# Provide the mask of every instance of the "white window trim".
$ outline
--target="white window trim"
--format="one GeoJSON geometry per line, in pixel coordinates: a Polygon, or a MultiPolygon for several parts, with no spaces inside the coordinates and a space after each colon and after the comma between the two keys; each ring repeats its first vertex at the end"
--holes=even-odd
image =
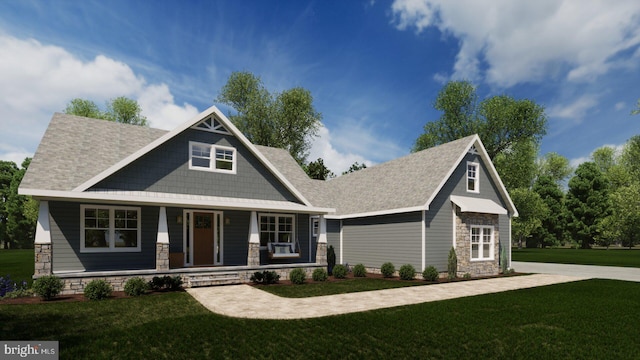
{"type": "Polygon", "coordinates": [[[80,253],[95,253],[118,252],[141,252],[141,218],[142,216],[140,207],[113,206],[95,205],[80,205],[80,253]],[[85,208],[94,209],[101,209],[109,211],[109,231],[108,236],[109,248],[89,248],[85,247],[85,208]],[[137,225],[137,247],[115,247],[115,210],[135,210],[138,212],[137,225]]]}
{"type": "MultiPolygon", "coordinates": [[[[292,219],[292,228],[291,232],[292,234],[292,238],[290,243],[296,244],[296,218],[294,214],[272,213],[258,213],[258,230],[259,236],[261,233],[261,216],[271,216],[276,218],[275,231],[275,237],[277,240],[279,231],[278,229],[279,227],[279,217],[288,217],[292,219]]],[[[267,246],[262,246],[261,244],[260,249],[264,250],[267,249],[267,246]]],[[[259,243],[262,244],[261,238],[259,243]]]]}
{"type": "Polygon", "coordinates": [[[480,168],[479,163],[475,162],[467,162],[467,164],[465,168],[465,172],[466,186],[467,192],[475,193],[479,193],[480,183],[479,178],[480,168]],[[474,180],[475,184],[475,189],[471,190],[469,188],[469,169],[468,171],[469,166],[474,166],[475,168],[475,176],[474,180]]]}
{"type": "Polygon", "coordinates": [[[311,235],[313,238],[317,238],[319,234],[319,217],[317,216],[311,216],[311,223],[310,221],[311,227],[311,235]]]}
{"type": "Polygon", "coordinates": [[[237,151],[235,148],[226,146],[190,141],[189,144],[189,169],[193,170],[215,172],[229,174],[236,174],[237,168],[237,151]],[[211,149],[210,154],[210,162],[208,168],[198,166],[194,166],[192,162],[193,156],[193,145],[208,147],[211,149]],[[221,150],[232,151],[232,170],[220,169],[216,168],[216,150],[221,150]]]}
{"type": "Polygon", "coordinates": [[[469,245],[470,243],[469,252],[470,259],[472,262],[485,261],[493,261],[495,257],[494,255],[495,251],[495,231],[494,226],[480,225],[470,225],[469,230],[469,245]],[[472,228],[480,228],[480,239],[478,252],[479,258],[473,258],[472,253],[472,248],[473,244],[472,239],[472,228]],[[484,242],[483,243],[485,229],[491,229],[490,248],[490,256],[486,258],[482,256],[483,252],[483,248],[484,242]]]}

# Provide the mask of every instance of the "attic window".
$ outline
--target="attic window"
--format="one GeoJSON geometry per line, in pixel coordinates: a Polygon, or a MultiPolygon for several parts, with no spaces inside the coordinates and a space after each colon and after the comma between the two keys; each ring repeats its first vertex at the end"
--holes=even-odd
{"type": "Polygon", "coordinates": [[[236,150],[235,148],[211,144],[194,142],[190,142],[190,154],[189,169],[207,171],[236,174],[236,150]]]}
{"type": "Polygon", "coordinates": [[[201,130],[229,135],[230,133],[214,116],[210,116],[197,124],[193,127],[201,130]]]}
{"type": "Polygon", "coordinates": [[[467,162],[467,192],[479,193],[479,163],[467,162]]]}

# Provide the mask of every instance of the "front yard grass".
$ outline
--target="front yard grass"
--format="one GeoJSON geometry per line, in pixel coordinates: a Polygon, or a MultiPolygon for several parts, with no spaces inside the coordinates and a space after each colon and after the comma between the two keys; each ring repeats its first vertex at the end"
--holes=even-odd
{"type": "Polygon", "coordinates": [[[60,358],[116,359],[121,358],[159,359],[240,358],[348,359],[353,358],[481,358],[526,359],[608,358],[634,359],[640,351],[640,284],[613,280],[590,280],[542,287],[323,318],[299,320],[258,320],[230,318],[210,313],[186,293],[171,293],[97,302],[51,303],[28,305],[0,305],[0,340],[60,340],[60,358]]]}
{"type": "Polygon", "coordinates": [[[312,282],[307,283],[302,286],[276,285],[272,285],[258,286],[259,289],[282,297],[299,298],[350,293],[357,292],[387,289],[411,286],[425,285],[429,283],[422,281],[408,281],[392,280],[380,278],[366,278],[352,278],[338,281],[312,282]]]}
{"type": "Polygon", "coordinates": [[[34,273],[34,249],[13,249],[11,250],[0,250],[0,276],[10,275],[11,280],[17,283],[19,283],[24,280],[31,284],[32,282],[32,277],[34,273]]]}
{"type": "Polygon", "coordinates": [[[512,251],[512,261],[573,264],[609,266],[630,267],[635,267],[640,268],[640,249],[568,249],[562,248],[558,249],[548,248],[543,249],[537,248],[528,248],[518,249],[514,248],[512,251]]]}

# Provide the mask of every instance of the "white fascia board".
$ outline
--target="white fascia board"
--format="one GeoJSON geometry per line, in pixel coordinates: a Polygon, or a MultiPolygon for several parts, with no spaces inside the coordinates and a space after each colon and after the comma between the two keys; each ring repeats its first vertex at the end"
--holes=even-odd
{"type": "Polygon", "coordinates": [[[374,216],[389,215],[393,214],[414,212],[423,211],[427,211],[429,207],[419,206],[415,206],[417,207],[412,207],[392,209],[361,213],[352,214],[336,215],[326,215],[325,218],[328,219],[343,219],[358,218],[374,216]]]}
{"type": "Polygon", "coordinates": [[[461,196],[451,195],[449,200],[460,208],[461,212],[465,212],[484,213],[491,214],[504,215],[509,214],[507,210],[492,200],[488,199],[467,197],[461,196]]]}
{"type": "Polygon", "coordinates": [[[78,186],[73,191],[80,192],[85,191],[91,187],[154,149],[211,115],[215,115],[225,128],[253,153],[295,196],[307,206],[311,206],[310,202],[274,167],[237,128],[232,123],[216,106],[212,106],[189,120],[185,122],[139,150],[123,159],[109,168],[78,186]]]}
{"type": "Polygon", "coordinates": [[[133,194],[110,192],[111,193],[95,192],[86,192],[64,191],[29,189],[23,189],[23,195],[30,195],[42,200],[77,201],[111,204],[131,204],[161,206],[184,207],[210,209],[212,208],[225,210],[268,211],[284,211],[300,213],[317,214],[324,214],[335,213],[335,209],[309,206],[292,203],[272,201],[263,201],[251,199],[218,198],[212,199],[189,199],[182,197],[178,194],[155,193],[145,196],[133,194]]]}

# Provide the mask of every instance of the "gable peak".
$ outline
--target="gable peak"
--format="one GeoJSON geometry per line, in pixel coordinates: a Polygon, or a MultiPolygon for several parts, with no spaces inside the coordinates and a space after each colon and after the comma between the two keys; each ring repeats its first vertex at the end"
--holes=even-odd
{"type": "Polygon", "coordinates": [[[231,135],[231,132],[228,131],[221,122],[221,121],[216,118],[214,114],[211,115],[202,120],[191,127],[198,130],[208,131],[227,135],[231,135]]]}

